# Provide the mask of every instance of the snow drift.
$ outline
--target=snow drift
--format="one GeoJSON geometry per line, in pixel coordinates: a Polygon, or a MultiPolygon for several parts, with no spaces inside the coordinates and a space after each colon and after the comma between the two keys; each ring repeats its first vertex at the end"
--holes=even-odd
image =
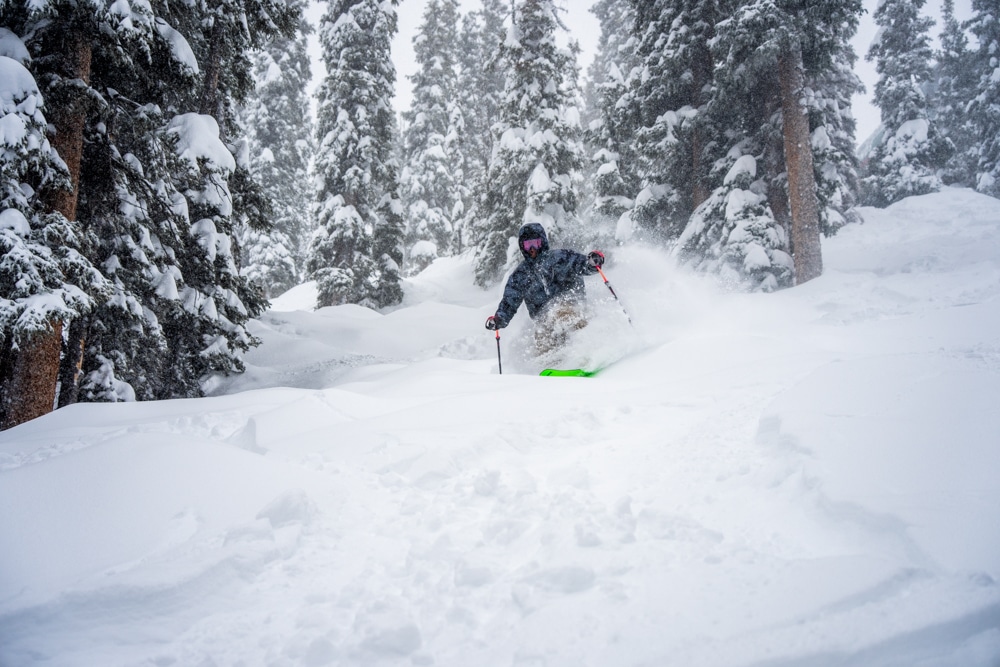
{"type": "Polygon", "coordinates": [[[500,293],[473,288],[468,261],[443,258],[407,283],[404,306],[383,314],[348,306],[312,311],[309,285],[282,296],[252,330],[264,343],[247,357],[248,373],[212,383],[210,399],[72,406],[0,435],[0,666],[215,665],[614,665],[877,665],[995,667],[1000,663],[1000,447],[1000,202],[964,190],[950,190],[863,212],[866,224],[849,226],[825,243],[826,274],[803,286],[770,295],[727,293],[703,278],[677,271],[657,252],[632,248],[609,252],[608,273],[637,326],[631,332],[599,279],[590,279],[592,353],[607,361],[611,350],[630,351],[595,379],[539,378],[516,352],[530,336],[524,312],[503,332],[504,376],[496,375],[496,340],[481,327],[500,293]]]}

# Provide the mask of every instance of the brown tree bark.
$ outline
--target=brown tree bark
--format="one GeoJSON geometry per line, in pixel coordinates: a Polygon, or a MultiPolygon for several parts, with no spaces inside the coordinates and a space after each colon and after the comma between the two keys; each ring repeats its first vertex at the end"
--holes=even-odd
{"type": "MultiPolygon", "coordinates": [[[[68,167],[72,184],[72,190],[59,190],[50,194],[48,205],[53,211],[61,213],[69,220],[75,220],[78,197],[86,118],[86,112],[83,99],[54,109],[48,114],[56,130],[50,142],[68,167]]],[[[79,79],[88,84],[90,79],[92,50],[90,44],[80,32],[73,32],[66,38],[66,49],[63,60],[63,75],[68,79],[79,79]]]]}
{"type": "Polygon", "coordinates": [[[220,125],[220,132],[222,132],[222,119],[218,103],[218,90],[222,67],[222,51],[223,47],[222,22],[216,16],[212,32],[212,41],[208,57],[204,67],[204,78],[199,113],[216,118],[220,125]]]}
{"type": "Polygon", "coordinates": [[[64,348],[59,373],[59,393],[57,407],[61,408],[78,402],[79,390],[79,382],[83,364],[86,341],[87,318],[77,318],[70,323],[64,348]]]}
{"type": "Polygon", "coordinates": [[[792,244],[796,284],[801,284],[822,274],[822,258],[819,223],[819,210],[807,113],[803,102],[804,84],[802,57],[800,48],[796,46],[784,51],[778,59],[782,104],[785,162],[788,176],[789,201],[792,223],[792,244]]]}
{"type": "Polygon", "coordinates": [[[3,429],[7,429],[48,413],[52,411],[54,406],[61,348],[62,323],[54,319],[52,331],[39,333],[32,337],[17,353],[13,363],[12,379],[5,389],[3,429]]]}

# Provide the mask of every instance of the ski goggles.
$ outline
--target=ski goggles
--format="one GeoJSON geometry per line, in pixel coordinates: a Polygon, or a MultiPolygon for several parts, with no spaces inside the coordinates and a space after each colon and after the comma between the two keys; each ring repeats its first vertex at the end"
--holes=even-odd
{"type": "Polygon", "coordinates": [[[541,250],[543,243],[542,239],[538,238],[533,239],[525,239],[522,243],[522,247],[525,252],[529,252],[534,249],[535,250],[541,250]]]}

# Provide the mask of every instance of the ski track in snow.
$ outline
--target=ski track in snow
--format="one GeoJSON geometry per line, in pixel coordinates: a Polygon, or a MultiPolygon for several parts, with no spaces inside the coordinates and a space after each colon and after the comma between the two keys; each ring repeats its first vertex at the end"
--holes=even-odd
{"type": "Polygon", "coordinates": [[[403,307],[382,316],[353,306],[309,312],[269,312],[255,325],[265,344],[248,355],[248,373],[216,383],[211,398],[158,403],[72,406],[0,436],[0,667],[47,666],[599,665],[996,667],[1000,662],[1000,502],[997,401],[1000,392],[1000,203],[962,190],[906,201],[885,211],[864,209],[866,222],[825,242],[826,274],[811,283],[772,296],[728,293],[672,267],[653,251],[621,250],[607,270],[638,328],[626,328],[600,282],[588,282],[599,339],[587,350],[595,360],[634,350],[594,379],[540,378],[512,351],[531,338],[523,311],[503,336],[507,374],[496,376],[496,342],[480,328],[500,293],[467,288],[467,262],[442,260],[411,283],[403,307]]]}

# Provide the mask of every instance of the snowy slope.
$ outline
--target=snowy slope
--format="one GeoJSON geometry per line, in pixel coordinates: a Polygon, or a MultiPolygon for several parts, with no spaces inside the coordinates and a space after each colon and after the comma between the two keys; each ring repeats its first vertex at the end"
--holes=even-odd
{"type": "Polygon", "coordinates": [[[591,327],[573,352],[599,363],[632,352],[595,379],[539,378],[518,351],[531,337],[523,311],[501,338],[505,374],[497,375],[496,341],[481,325],[500,295],[472,288],[468,262],[443,259],[408,284],[404,306],[384,315],[351,306],[300,312],[314,297],[305,285],[279,299],[253,330],[264,343],[248,356],[248,373],[213,384],[211,398],[158,403],[73,406],[0,435],[0,666],[126,666],[348,665],[747,666],[813,665],[998,667],[1000,651],[1000,201],[952,189],[863,214],[867,224],[850,227],[825,243],[825,275],[801,287],[771,295],[729,294],[644,249],[615,250],[607,271],[637,327],[632,331],[599,279],[590,279],[591,327]]]}

